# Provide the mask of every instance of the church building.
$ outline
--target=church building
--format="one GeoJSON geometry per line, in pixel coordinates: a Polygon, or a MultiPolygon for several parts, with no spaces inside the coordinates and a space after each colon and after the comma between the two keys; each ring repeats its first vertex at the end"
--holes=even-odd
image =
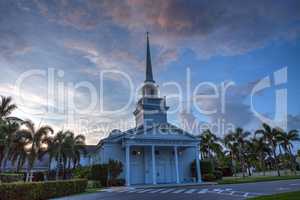
{"type": "Polygon", "coordinates": [[[172,124],[168,123],[167,116],[168,107],[166,104],[166,99],[159,96],[159,88],[153,77],[150,50],[148,33],[147,36],[146,59],[146,75],[142,90],[142,97],[138,100],[134,114],[137,125],[133,128],[123,132],[116,130],[111,132],[108,137],[100,141],[97,147],[95,155],[98,157],[96,163],[106,163],[111,159],[123,162],[124,169],[121,178],[124,178],[127,186],[141,184],[176,184],[194,182],[201,182],[200,163],[196,161],[196,178],[191,176],[191,163],[195,160],[199,160],[200,156],[199,145],[199,139],[172,124]]]}

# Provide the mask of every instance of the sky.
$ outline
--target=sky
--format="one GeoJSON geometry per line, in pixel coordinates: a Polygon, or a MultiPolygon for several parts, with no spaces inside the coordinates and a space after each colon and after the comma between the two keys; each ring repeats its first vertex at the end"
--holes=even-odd
{"type": "MultiPolygon", "coordinates": [[[[23,119],[31,119],[38,126],[45,124],[51,125],[56,130],[71,130],[78,134],[85,134],[88,144],[96,144],[113,129],[125,130],[135,126],[133,113],[139,96],[139,89],[143,83],[145,75],[146,32],[149,32],[154,79],[159,86],[161,96],[166,96],[170,108],[168,118],[170,122],[185,129],[191,129],[188,125],[195,123],[210,126],[220,135],[226,134],[228,127],[241,127],[252,132],[260,127],[263,121],[287,130],[299,129],[300,119],[300,78],[300,2],[296,0],[276,1],[246,1],[166,0],[162,1],[134,0],[55,0],[51,1],[41,0],[1,0],[0,5],[0,95],[11,96],[19,108],[12,114],[23,119]]],[[[190,131],[197,134],[203,130],[198,127],[190,131]]]]}

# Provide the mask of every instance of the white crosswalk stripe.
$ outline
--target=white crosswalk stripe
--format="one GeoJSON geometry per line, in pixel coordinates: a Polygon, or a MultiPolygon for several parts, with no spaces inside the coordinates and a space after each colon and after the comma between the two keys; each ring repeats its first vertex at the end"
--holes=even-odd
{"type": "Polygon", "coordinates": [[[177,190],[172,192],[172,193],[177,194],[182,192],[186,190],[187,189],[179,189],[177,190]]]}
{"type": "Polygon", "coordinates": [[[104,192],[108,192],[127,193],[148,194],[153,194],[157,193],[162,194],[170,194],[168,193],[175,194],[188,194],[201,195],[208,193],[212,193],[220,195],[238,196],[241,197],[253,197],[263,195],[265,194],[240,191],[236,191],[230,188],[226,188],[202,189],[196,189],[192,188],[188,189],[187,188],[183,189],[177,188],[157,188],[139,189],[129,188],[127,189],[126,189],[114,191],[112,189],[108,189],[104,190],[104,192]]]}
{"type": "Polygon", "coordinates": [[[203,189],[199,191],[198,194],[204,194],[208,192],[208,189],[203,189]]]}
{"type": "Polygon", "coordinates": [[[186,191],[183,193],[190,194],[196,191],[196,189],[190,189],[186,191]]]}
{"type": "Polygon", "coordinates": [[[151,194],[159,192],[163,190],[165,190],[165,188],[161,188],[163,189],[157,189],[150,192],[151,194]]]}
{"type": "Polygon", "coordinates": [[[148,192],[154,190],[152,189],[146,189],[144,190],[139,191],[136,193],[143,193],[148,192]]]}
{"type": "Polygon", "coordinates": [[[168,193],[176,189],[174,188],[170,189],[169,189],[159,192],[163,194],[168,193]]]}

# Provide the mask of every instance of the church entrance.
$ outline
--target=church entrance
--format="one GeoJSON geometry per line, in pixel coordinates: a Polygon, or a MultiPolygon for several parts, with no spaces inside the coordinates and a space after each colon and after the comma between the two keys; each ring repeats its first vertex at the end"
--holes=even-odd
{"type": "Polygon", "coordinates": [[[140,148],[136,147],[131,150],[131,161],[130,166],[132,175],[131,176],[131,184],[143,184],[145,183],[144,166],[144,153],[143,148],[140,148]]]}

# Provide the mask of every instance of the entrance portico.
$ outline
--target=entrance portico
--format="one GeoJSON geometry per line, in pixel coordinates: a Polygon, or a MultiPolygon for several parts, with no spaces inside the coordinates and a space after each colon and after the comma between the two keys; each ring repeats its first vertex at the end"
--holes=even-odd
{"type": "MultiPolygon", "coordinates": [[[[141,141],[135,142],[131,139],[130,141],[124,142],[125,151],[126,153],[125,160],[126,186],[141,184],[163,184],[174,183],[178,184],[186,182],[192,182],[192,178],[186,174],[190,173],[189,169],[186,169],[186,162],[188,159],[190,164],[194,160],[199,160],[199,148],[198,144],[194,144],[194,141],[189,144],[187,144],[191,142],[183,141],[169,141],[166,143],[160,140],[159,142],[153,143],[149,143],[145,140],[143,144],[141,141]],[[194,155],[194,157],[189,156],[183,157],[187,155],[194,155]]],[[[196,167],[197,182],[201,182],[200,166],[198,161],[196,167]]]]}

